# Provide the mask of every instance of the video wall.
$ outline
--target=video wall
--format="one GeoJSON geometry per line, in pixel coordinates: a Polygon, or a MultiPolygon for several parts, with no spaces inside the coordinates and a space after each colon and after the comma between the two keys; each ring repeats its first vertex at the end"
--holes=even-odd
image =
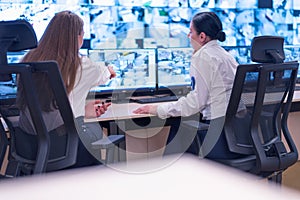
{"type": "MultiPolygon", "coordinates": [[[[190,84],[189,74],[189,61],[192,51],[187,35],[189,31],[189,24],[194,14],[203,11],[214,11],[220,18],[223,24],[223,29],[227,37],[225,42],[219,43],[236,58],[240,64],[251,62],[250,57],[250,46],[252,37],[262,35],[277,35],[285,38],[285,48],[286,60],[300,60],[300,0],[294,0],[13,0],[0,0],[0,20],[6,20],[25,19],[32,24],[39,40],[53,15],[58,12],[64,10],[70,10],[81,16],[85,24],[85,42],[81,53],[87,54],[96,62],[104,62],[113,66],[118,75],[116,79],[93,89],[97,92],[139,90],[153,91],[161,88],[184,87],[190,84]]],[[[10,53],[8,62],[17,62],[22,55],[10,53]]]]}
{"type": "Polygon", "coordinates": [[[26,19],[32,24],[37,34],[38,38],[40,38],[50,20],[56,12],[64,10],[69,10],[73,11],[81,16],[85,22],[85,30],[86,48],[95,49],[129,48],[186,47],[190,46],[187,36],[191,19],[194,14],[201,11],[215,11],[222,20],[227,37],[226,41],[221,44],[225,46],[249,46],[252,38],[257,35],[275,35],[284,36],[286,45],[300,45],[300,1],[296,0],[16,0],[12,1],[6,0],[0,0],[0,19],[5,20],[26,19]]]}
{"type": "Polygon", "coordinates": [[[123,91],[126,92],[136,90],[142,90],[145,92],[155,91],[156,87],[156,53],[155,49],[115,49],[107,49],[103,50],[89,50],[88,54],[91,60],[97,63],[101,62],[108,66],[112,66],[116,73],[116,77],[108,81],[104,85],[100,85],[92,89],[91,92],[102,93],[106,93],[119,92],[123,91]]]}

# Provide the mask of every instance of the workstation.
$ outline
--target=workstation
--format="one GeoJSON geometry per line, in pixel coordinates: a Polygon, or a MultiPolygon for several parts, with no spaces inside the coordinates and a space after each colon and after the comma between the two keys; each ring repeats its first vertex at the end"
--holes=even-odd
{"type": "MultiPolygon", "coordinates": [[[[286,1],[279,5],[277,1],[255,1],[247,2],[237,1],[235,5],[228,5],[229,1],[172,1],[162,2],[150,1],[147,5],[141,1],[113,1],[82,1],[70,3],[66,1],[44,2],[35,2],[43,11],[39,12],[32,2],[12,3],[0,3],[6,6],[6,12],[13,8],[23,17],[4,17],[4,21],[11,22],[1,24],[0,37],[4,55],[1,61],[1,75],[12,75],[12,82],[1,76],[1,108],[2,124],[5,129],[1,131],[1,145],[2,175],[6,178],[42,174],[54,171],[66,172],[66,178],[77,170],[69,172],[76,161],[76,147],[82,145],[102,163],[98,170],[91,169],[90,173],[101,176],[100,170],[116,169],[120,166],[125,167],[119,170],[126,173],[157,173],[157,169],[168,168],[166,163],[183,166],[188,170],[187,162],[194,166],[197,161],[204,164],[203,170],[207,170],[206,160],[218,161],[207,164],[219,166],[219,162],[277,183],[281,184],[283,172],[299,161],[297,149],[300,149],[300,137],[297,130],[300,113],[300,98],[298,65],[300,44],[298,45],[297,26],[299,3],[295,1],[286,1]],[[83,44],[79,52],[97,64],[114,68],[115,76],[107,81],[90,89],[86,99],[86,105],[97,101],[99,106],[109,105],[101,115],[85,117],[83,122],[85,126],[97,124],[104,136],[89,144],[85,142],[85,136],[78,132],[77,121],[69,120],[76,117],[71,98],[66,94],[59,73],[59,65],[50,61],[42,64],[35,62],[18,63],[29,50],[39,45],[32,39],[27,38],[28,34],[35,33],[38,41],[42,37],[41,24],[48,24],[54,14],[64,10],[70,10],[84,19],[83,44]],[[147,106],[161,108],[181,102],[195,89],[195,80],[190,76],[192,58],[195,51],[189,41],[191,31],[189,25],[194,15],[203,11],[213,11],[221,19],[226,38],[220,45],[239,63],[233,85],[226,114],[216,120],[208,120],[199,112],[189,116],[170,116],[162,119],[161,113],[137,113],[138,108],[147,106]],[[39,86],[34,80],[35,75],[46,73],[49,81],[43,88],[52,87],[55,105],[61,116],[68,133],[65,142],[67,155],[61,155],[60,143],[54,143],[58,146],[53,152],[53,135],[49,134],[40,109],[39,86]],[[30,144],[35,136],[20,140],[18,136],[23,131],[18,125],[18,119],[7,115],[8,108],[6,103],[15,98],[19,91],[16,79],[17,74],[21,77],[30,114],[37,133],[37,150],[32,149],[28,150],[25,143],[30,144]],[[218,132],[218,126],[223,130],[228,143],[224,147],[244,157],[236,159],[210,159],[211,154],[206,149],[214,150],[209,141],[207,146],[201,132],[218,132]],[[6,41],[21,29],[26,30],[23,35],[12,43],[6,41]],[[36,159],[31,160],[20,158],[28,152],[36,152],[36,159]],[[22,156],[16,151],[19,147],[25,149],[22,156]],[[265,22],[271,15],[273,20],[271,24],[265,22]],[[254,30],[249,36],[244,28],[254,30]],[[44,22],[34,21],[43,16],[44,22]],[[31,46],[22,42],[25,37],[31,46]],[[25,16],[27,11],[36,15],[25,16]],[[260,25],[272,25],[269,29],[260,25]],[[241,108],[246,108],[247,114],[243,113],[241,108]],[[191,157],[190,151],[198,152],[191,157]],[[282,21],[282,16],[286,16],[286,21],[282,21]],[[239,137],[249,131],[249,135],[239,137]],[[261,138],[256,139],[256,132],[261,138]],[[61,157],[55,159],[57,153],[61,157]],[[162,166],[154,164],[161,162],[162,166]],[[10,30],[9,25],[15,26],[10,30]],[[16,23],[15,19],[22,19],[16,23]],[[231,133],[235,139],[231,140],[231,133]]],[[[218,134],[214,140],[214,144],[218,143],[218,134]]],[[[109,170],[108,174],[117,175],[109,170]]]]}
{"type": "MultiPolygon", "coordinates": [[[[170,130],[170,126],[173,124],[179,124],[183,121],[200,119],[202,117],[198,114],[188,117],[175,117],[167,119],[160,119],[156,116],[149,114],[134,114],[133,111],[144,104],[134,102],[126,103],[113,103],[103,115],[98,118],[86,119],[86,122],[93,122],[98,121],[104,129],[115,134],[127,134],[126,137],[127,156],[132,152],[140,153],[140,158],[151,156],[150,154],[162,156],[165,148],[170,130]],[[144,134],[141,129],[149,130],[153,127],[153,133],[144,134]]],[[[294,93],[292,106],[288,120],[289,129],[298,149],[300,146],[300,137],[297,133],[297,127],[300,111],[298,107],[300,103],[300,91],[295,91],[294,93]]],[[[154,103],[157,104],[162,104],[166,102],[154,103]]],[[[191,133],[190,140],[194,137],[191,133]]],[[[184,147],[188,149],[188,146],[184,147]]]]}

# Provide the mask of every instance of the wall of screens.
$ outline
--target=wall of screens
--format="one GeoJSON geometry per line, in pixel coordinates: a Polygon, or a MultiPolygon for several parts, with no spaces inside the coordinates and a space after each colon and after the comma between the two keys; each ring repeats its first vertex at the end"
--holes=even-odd
{"type": "Polygon", "coordinates": [[[193,48],[158,48],[157,51],[157,72],[158,88],[163,88],[167,87],[168,88],[181,86],[190,86],[191,82],[189,73],[190,67],[190,60],[193,52],[193,48]]]}
{"type": "Polygon", "coordinates": [[[189,23],[193,15],[198,12],[210,10],[216,12],[222,20],[227,37],[227,40],[221,45],[228,46],[245,46],[250,45],[252,38],[257,35],[279,35],[284,37],[287,45],[300,45],[300,3],[296,0],[104,0],[79,0],[75,1],[67,0],[18,0],[12,1],[4,0],[0,0],[0,20],[26,19],[33,24],[39,39],[46,26],[55,13],[64,10],[71,10],[80,15],[85,22],[85,38],[89,43],[91,49],[131,48],[182,47],[189,47],[189,42],[187,36],[189,29],[189,23]]]}
{"type": "Polygon", "coordinates": [[[156,53],[155,49],[107,49],[103,50],[89,50],[88,54],[91,60],[95,62],[102,62],[107,65],[112,66],[117,75],[114,79],[109,80],[108,82],[103,85],[100,85],[92,89],[91,92],[95,92],[100,94],[122,93],[131,93],[136,91],[145,92],[150,92],[156,90],[156,53]]]}
{"type": "MultiPolygon", "coordinates": [[[[12,74],[11,79],[12,80],[6,81],[1,81],[0,84],[0,99],[11,98],[9,97],[15,96],[17,89],[17,87],[16,74],[12,74]]],[[[21,52],[9,52],[7,56],[7,60],[8,64],[13,63],[18,63],[24,55],[27,52],[23,51],[21,52]]]]}
{"type": "MultiPolygon", "coordinates": [[[[51,18],[58,12],[64,10],[70,10],[81,16],[85,24],[85,42],[84,48],[88,48],[85,53],[92,57],[97,54],[104,56],[101,61],[109,62],[115,66],[119,76],[118,83],[108,83],[97,88],[100,91],[115,89],[118,84],[118,89],[147,88],[152,88],[155,81],[158,88],[184,86],[189,85],[188,71],[189,65],[188,61],[190,46],[187,36],[189,29],[189,25],[193,15],[202,11],[214,11],[221,18],[227,38],[222,44],[241,64],[250,62],[250,46],[252,37],[262,35],[277,35],[285,38],[285,46],[286,60],[299,60],[300,38],[300,1],[296,0],[16,0],[12,1],[6,0],[0,0],[0,20],[6,20],[25,19],[32,24],[39,40],[51,18]],[[145,49],[152,49],[155,55],[151,56],[149,63],[145,63],[149,70],[146,74],[150,81],[143,83],[137,80],[133,83],[129,72],[123,69],[117,63],[106,56],[109,52],[118,51],[120,57],[126,58],[120,54],[130,50],[135,51],[145,49]],[[171,60],[166,56],[168,52],[177,59],[171,60]],[[153,72],[157,68],[157,72],[153,72]]],[[[18,55],[11,55],[12,62],[18,59],[18,55]]]]}

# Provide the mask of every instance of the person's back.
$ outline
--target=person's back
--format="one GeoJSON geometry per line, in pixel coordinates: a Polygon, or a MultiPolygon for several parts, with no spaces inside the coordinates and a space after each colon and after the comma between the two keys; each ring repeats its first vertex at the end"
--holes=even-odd
{"type": "MultiPolygon", "coordinates": [[[[77,15],[69,11],[63,11],[58,13],[52,18],[38,44],[37,48],[31,50],[23,57],[22,62],[33,62],[53,60],[57,62],[66,90],[78,129],[78,133],[81,139],[78,152],[78,159],[83,161],[77,165],[82,166],[97,162],[94,157],[98,157],[99,152],[95,152],[91,147],[91,143],[102,138],[102,131],[101,127],[98,123],[92,124],[84,124],[84,116],[94,117],[98,117],[106,111],[108,105],[102,105],[98,108],[99,101],[95,100],[86,104],[85,100],[90,89],[104,82],[114,75],[114,71],[102,65],[89,62],[86,57],[83,60],[79,53],[79,50],[83,43],[84,30],[83,28],[84,24],[82,19],[77,15]]],[[[51,102],[51,98],[42,98],[41,101],[52,106],[54,109],[42,109],[46,124],[49,130],[54,132],[61,127],[62,123],[59,118],[59,114],[55,109],[55,102],[51,102]]],[[[28,111],[25,106],[21,107],[20,126],[25,132],[34,130],[30,120],[28,111]]],[[[41,79],[41,86],[44,84],[41,79]]]]}

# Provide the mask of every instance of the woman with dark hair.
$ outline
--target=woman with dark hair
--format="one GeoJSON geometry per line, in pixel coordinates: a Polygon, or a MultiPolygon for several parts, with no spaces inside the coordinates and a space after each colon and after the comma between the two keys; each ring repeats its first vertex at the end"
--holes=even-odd
{"type": "MultiPolygon", "coordinates": [[[[91,101],[87,103],[86,100],[89,90],[93,87],[104,83],[108,80],[116,75],[113,69],[104,65],[93,63],[88,57],[80,55],[79,50],[83,44],[84,30],[84,21],[77,15],[70,11],[63,11],[55,14],[48,25],[36,48],[29,51],[22,60],[22,62],[33,62],[53,60],[57,62],[59,67],[69,100],[75,119],[79,128],[79,135],[86,148],[91,152],[90,144],[95,141],[102,138],[102,131],[99,123],[94,123],[84,124],[84,117],[97,117],[104,113],[110,104],[102,104],[97,100],[91,101]]],[[[34,77],[34,81],[42,84],[37,84],[38,87],[37,92],[42,104],[42,110],[47,130],[55,134],[63,124],[62,119],[51,97],[51,91],[46,87],[47,83],[44,76],[34,77]]],[[[26,103],[22,94],[22,85],[19,85],[17,102],[19,106],[20,110],[19,127],[28,134],[36,134],[26,103]]],[[[78,154],[78,165],[87,165],[98,162],[89,154],[85,148],[80,144],[78,154]]]]}
{"type": "Polygon", "coordinates": [[[238,64],[234,58],[223,48],[219,45],[218,40],[222,42],[227,38],[223,30],[222,24],[218,16],[212,12],[202,12],[196,14],[193,18],[190,24],[190,31],[188,35],[191,45],[194,50],[191,60],[190,70],[190,74],[192,82],[192,89],[185,97],[181,97],[177,102],[172,102],[156,105],[149,105],[143,106],[135,110],[134,113],[141,114],[146,114],[148,113],[157,115],[161,118],[166,118],[174,116],[190,116],[200,112],[205,120],[209,123],[212,120],[225,116],[225,114],[232,88],[236,70],[238,64]]]}

